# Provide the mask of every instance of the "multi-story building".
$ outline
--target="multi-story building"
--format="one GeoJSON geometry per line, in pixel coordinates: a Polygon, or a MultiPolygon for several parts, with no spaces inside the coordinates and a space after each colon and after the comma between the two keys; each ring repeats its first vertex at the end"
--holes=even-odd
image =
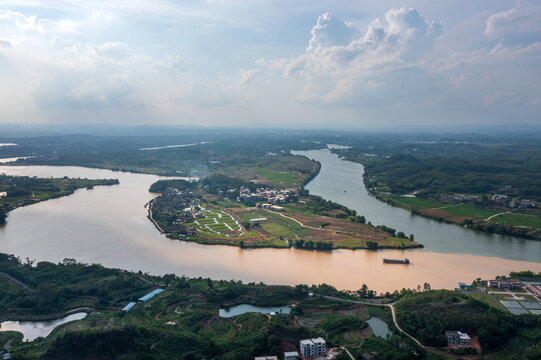
{"type": "Polygon", "coordinates": [[[488,280],[486,284],[490,287],[504,289],[513,289],[518,288],[522,285],[520,281],[512,280],[488,280]]]}
{"type": "Polygon", "coordinates": [[[451,345],[469,345],[471,340],[468,334],[460,332],[461,331],[446,331],[445,334],[448,340],[448,344],[451,345]]]}
{"type": "Polygon", "coordinates": [[[301,354],[305,357],[312,357],[325,355],[326,351],[326,343],[323,338],[319,337],[319,338],[306,339],[300,341],[300,348],[301,354]]]}

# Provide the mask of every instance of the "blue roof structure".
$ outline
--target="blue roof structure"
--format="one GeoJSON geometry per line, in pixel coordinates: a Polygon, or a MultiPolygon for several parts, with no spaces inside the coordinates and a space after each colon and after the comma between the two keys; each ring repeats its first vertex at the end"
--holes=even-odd
{"type": "Polygon", "coordinates": [[[127,304],[122,310],[122,311],[126,311],[126,312],[131,310],[136,304],[136,302],[131,302],[127,304]]]}
{"type": "Polygon", "coordinates": [[[144,302],[154,297],[154,296],[159,294],[165,290],[162,289],[157,289],[139,298],[138,301],[144,302]]]}

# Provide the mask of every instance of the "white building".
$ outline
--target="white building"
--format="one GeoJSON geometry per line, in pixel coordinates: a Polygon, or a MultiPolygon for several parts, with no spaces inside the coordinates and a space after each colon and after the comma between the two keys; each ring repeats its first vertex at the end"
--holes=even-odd
{"type": "Polygon", "coordinates": [[[319,337],[319,338],[306,339],[300,341],[300,348],[301,354],[305,357],[312,357],[325,355],[326,351],[326,343],[323,338],[319,337]]]}
{"type": "Polygon", "coordinates": [[[294,351],[295,352],[285,352],[284,355],[284,360],[297,360],[299,359],[299,355],[298,352],[294,351]]]}

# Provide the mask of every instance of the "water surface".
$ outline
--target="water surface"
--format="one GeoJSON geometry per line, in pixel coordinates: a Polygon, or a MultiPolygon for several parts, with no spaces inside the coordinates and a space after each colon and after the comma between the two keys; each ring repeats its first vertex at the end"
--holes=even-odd
{"type": "MultiPolygon", "coordinates": [[[[337,250],[329,253],[295,249],[243,249],[227,246],[211,246],[169,239],[159,232],[148,219],[144,205],[156,195],[148,192],[149,186],[161,177],[156,176],[77,167],[35,166],[0,166],[0,173],[45,177],[118,178],[121,184],[112,186],[96,186],[92,190],[82,189],[69,196],[58,198],[19,208],[9,213],[6,225],[0,227],[0,252],[41,261],[59,262],[66,258],[73,258],[86,263],[100,263],[108,267],[147,272],[156,275],[171,274],[218,279],[264,282],[271,284],[330,284],[342,289],[359,289],[364,284],[379,292],[405,288],[414,288],[428,281],[434,288],[454,288],[458,281],[470,282],[478,277],[488,278],[527,268],[538,273],[541,269],[538,243],[511,238],[493,241],[495,245],[505,250],[505,240],[509,248],[507,259],[505,251],[484,252],[477,250],[479,246],[470,236],[466,242],[459,237],[466,236],[471,232],[450,225],[446,225],[454,235],[444,231],[431,241],[420,227],[414,232],[421,242],[427,244],[427,249],[414,251],[392,250],[378,251],[352,250],[337,250]],[[401,266],[381,263],[384,257],[410,259],[413,265],[401,266]],[[437,242],[460,242],[464,248],[441,244],[437,246],[437,242]],[[472,255],[468,254],[468,247],[472,248],[472,255]]],[[[326,197],[336,201],[346,188],[349,195],[340,199],[343,204],[357,209],[364,200],[359,168],[352,168],[327,151],[319,151],[322,164],[321,174],[308,186],[313,193],[327,183],[326,197]]],[[[401,212],[397,217],[380,215],[382,222],[405,231],[409,230],[394,221],[404,222],[404,210],[389,208],[401,212]]],[[[375,207],[374,212],[358,211],[377,224],[375,207]]],[[[428,220],[420,218],[420,222],[432,226],[428,220]]],[[[376,201],[373,206],[380,206],[376,200],[366,197],[370,201],[376,201]]]]}
{"type": "Polygon", "coordinates": [[[0,331],[15,331],[23,334],[23,341],[32,341],[39,337],[46,337],[57,327],[63,324],[83,319],[88,315],[83,312],[69,315],[63,318],[50,321],[5,321],[0,324],[0,331]]]}
{"type": "Polygon", "coordinates": [[[290,314],[291,308],[286,306],[282,307],[261,307],[255,306],[248,304],[242,304],[226,309],[219,309],[219,316],[225,318],[232,317],[247,313],[253,313],[268,314],[272,313],[279,314],[290,314]]]}
{"type": "Polygon", "coordinates": [[[364,167],[360,164],[339,159],[337,155],[327,150],[293,151],[293,153],[319,161],[322,165],[319,175],[306,186],[310,193],[346,206],[357,211],[359,215],[364,215],[366,219],[376,225],[386,225],[409,234],[413,233],[416,240],[425,246],[424,252],[428,251],[447,254],[464,254],[496,257],[513,260],[541,262],[541,241],[537,241],[481,232],[463,228],[455,225],[442,223],[419,216],[413,215],[406,210],[386,204],[369,195],[363,181],[364,167]]]}
{"type": "Polygon", "coordinates": [[[371,317],[371,318],[367,320],[367,322],[372,330],[372,331],[376,337],[377,336],[386,339],[388,335],[392,334],[388,327],[388,325],[384,321],[377,317],[371,317]]]}

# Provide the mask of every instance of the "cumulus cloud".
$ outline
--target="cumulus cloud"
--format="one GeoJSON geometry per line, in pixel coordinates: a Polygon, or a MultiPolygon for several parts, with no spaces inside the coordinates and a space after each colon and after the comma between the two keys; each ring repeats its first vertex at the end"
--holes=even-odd
{"type": "Polygon", "coordinates": [[[0,52],[4,59],[4,66],[12,67],[13,73],[19,74],[18,81],[26,85],[28,93],[40,108],[72,107],[94,109],[113,107],[141,108],[147,106],[151,97],[147,94],[151,88],[176,87],[182,82],[187,83],[182,77],[183,59],[179,56],[169,56],[157,58],[133,51],[127,44],[119,41],[108,41],[96,44],[78,41],[66,35],[82,25],[71,21],[56,22],[10,11],[0,14],[0,28],[7,39],[0,41],[0,52]]]}
{"type": "Polygon", "coordinates": [[[511,40],[527,40],[529,37],[537,35],[537,40],[541,39],[541,12],[541,5],[535,4],[530,4],[526,6],[518,6],[509,10],[496,13],[489,16],[486,23],[485,35],[490,37],[511,40]]]}
{"type": "Polygon", "coordinates": [[[311,33],[312,36],[309,42],[308,50],[309,50],[336,45],[347,45],[353,40],[358,31],[351,25],[335,18],[328,12],[318,17],[316,25],[312,28],[311,33]]]}
{"type": "Polygon", "coordinates": [[[364,34],[347,23],[337,20],[327,13],[321,15],[311,32],[312,36],[304,54],[292,59],[280,59],[267,63],[267,69],[281,69],[285,78],[299,73],[308,83],[299,98],[305,101],[318,100],[329,102],[339,101],[352,96],[360,87],[364,90],[380,87],[385,83],[383,75],[412,66],[431,48],[433,40],[442,34],[441,24],[425,19],[413,7],[387,10],[384,20],[377,19],[372,22],[364,34]]]}

